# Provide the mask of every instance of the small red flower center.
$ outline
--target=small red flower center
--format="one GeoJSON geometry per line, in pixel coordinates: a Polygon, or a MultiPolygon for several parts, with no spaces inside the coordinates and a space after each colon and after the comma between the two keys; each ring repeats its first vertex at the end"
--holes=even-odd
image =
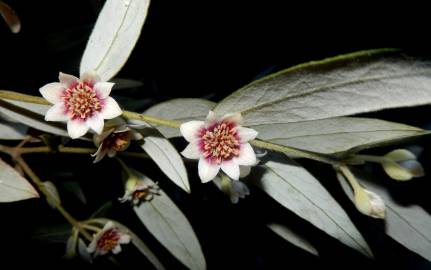
{"type": "Polygon", "coordinates": [[[150,195],[150,190],[148,188],[144,188],[146,189],[138,190],[134,191],[132,195],[133,199],[133,200],[137,200],[142,201],[140,200],[145,200],[148,195],[150,195]]]}
{"type": "Polygon", "coordinates": [[[232,159],[233,158],[239,156],[240,150],[240,141],[236,127],[234,123],[221,122],[210,126],[209,128],[203,128],[200,132],[200,136],[201,140],[200,142],[201,150],[203,151],[204,157],[219,164],[223,161],[232,159]]]}
{"type": "Polygon", "coordinates": [[[118,245],[120,237],[120,233],[115,229],[110,229],[106,231],[105,231],[97,242],[97,246],[98,248],[109,252],[110,251],[112,250],[118,245]]]}
{"type": "Polygon", "coordinates": [[[65,106],[67,110],[71,115],[72,119],[80,119],[84,120],[93,115],[93,113],[101,111],[102,107],[101,101],[98,96],[92,85],[86,82],[80,82],[72,87],[65,90],[62,97],[64,101],[65,106]]]}
{"type": "Polygon", "coordinates": [[[120,151],[124,151],[129,146],[130,142],[130,133],[129,131],[125,131],[123,132],[116,132],[111,133],[108,137],[103,140],[103,148],[108,149],[112,149],[118,152],[120,151]]]}

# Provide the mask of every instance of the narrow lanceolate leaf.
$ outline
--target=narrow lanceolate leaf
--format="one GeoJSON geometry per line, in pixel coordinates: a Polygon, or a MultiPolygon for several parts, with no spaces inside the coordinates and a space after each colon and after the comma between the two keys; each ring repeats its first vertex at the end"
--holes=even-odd
{"type": "MultiPolygon", "coordinates": [[[[395,240],[409,249],[430,261],[431,261],[431,215],[418,205],[402,205],[399,203],[391,196],[386,188],[376,183],[370,179],[369,181],[361,177],[358,177],[366,181],[361,181],[365,188],[379,195],[384,200],[386,208],[385,223],[386,234],[387,234],[395,240]]],[[[349,196],[350,198],[354,198],[352,192],[346,181],[340,181],[343,188],[349,196]]]]}
{"type": "MultiPolygon", "coordinates": [[[[188,220],[171,199],[161,189],[158,196],[156,194],[152,200],[142,203],[134,209],[141,221],[160,243],[166,247],[177,259],[190,269],[206,269],[206,262],[199,242],[188,220]]],[[[137,172],[136,175],[148,185],[152,185],[155,183],[147,177],[137,172]]]]}
{"type": "Polygon", "coordinates": [[[145,21],[150,1],[148,0],[107,0],[100,13],[83,55],[80,67],[80,73],[93,69],[101,76],[102,80],[110,80],[123,67],[131,53],[141,33],[141,30],[145,21]]]}
{"type": "Polygon", "coordinates": [[[284,70],[251,83],[227,97],[216,106],[215,112],[221,115],[232,112],[241,112],[244,117],[244,125],[297,122],[328,118],[375,111],[391,108],[422,105],[431,103],[431,92],[428,87],[431,83],[431,63],[415,59],[382,52],[382,50],[373,50],[354,53],[300,65],[284,70]]]}
{"type": "Polygon", "coordinates": [[[8,122],[6,121],[0,120],[0,140],[23,140],[26,136],[26,135],[28,128],[27,126],[17,123],[8,122]]]}
{"type": "MultiPolygon", "coordinates": [[[[208,113],[215,105],[215,103],[204,99],[186,98],[179,99],[175,99],[160,103],[153,106],[145,111],[144,113],[149,115],[167,119],[176,120],[180,122],[185,122],[193,120],[205,120],[208,113]]],[[[177,137],[181,136],[179,129],[172,128],[160,126],[156,126],[163,135],[168,138],[177,137]]]]}
{"type": "Polygon", "coordinates": [[[11,167],[6,163],[0,159],[0,202],[10,202],[23,200],[33,198],[39,197],[37,192],[30,183],[19,174],[11,167]]]}
{"type": "Polygon", "coordinates": [[[187,172],[183,160],[178,152],[172,144],[165,138],[160,133],[153,135],[144,135],[144,139],[141,145],[143,149],[153,160],[166,175],[176,184],[184,190],[190,194],[190,187],[187,172]]]}
{"type": "Polygon", "coordinates": [[[252,125],[253,129],[257,130],[259,133],[258,137],[277,144],[289,146],[305,150],[326,154],[336,154],[340,155],[346,152],[352,153],[368,148],[380,146],[388,143],[392,143],[418,136],[429,134],[428,131],[415,127],[397,123],[375,119],[348,117],[333,118],[302,122],[290,123],[252,125]]]}
{"type": "Polygon", "coordinates": [[[261,178],[253,179],[253,183],[259,187],[282,205],[320,229],[347,245],[361,252],[367,256],[373,256],[366,242],[342,208],[328,192],[319,182],[319,181],[298,164],[286,159],[282,163],[274,161],[270,161],[263,165],[265,170],[261,178]]]}
{"type": "Polygon", "coordinates": [[[8,100],[0,100],[0,116],[9,118],[31,127],[42,131],[62,136],[68,136],[65,125],[61,123],[55,122],[48,122],[44,120],[44,116],[46,112],[51,106],[18,101],[8,100]]]}
{"type": "Polygon", "coordinates": [[[267,225],[271,230],[281,237],[287,241],[300,248],[314,255],[318,256],[319,254],[317,250],[315,248],[309,241],[300,235],[296,233],[286,226],[282,224],[274,223],[272,223],[267,225]]]}

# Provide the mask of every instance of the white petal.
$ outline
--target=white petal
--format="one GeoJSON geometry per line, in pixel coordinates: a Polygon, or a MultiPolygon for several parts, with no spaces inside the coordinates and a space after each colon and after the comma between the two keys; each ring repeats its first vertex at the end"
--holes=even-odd
{"type": "Polygon", "coordinates": [[[254,139],[257,137],[258,133],[256,130],[250,128],[242,127],[237,127],[237,130],[240,140],[241,143],[244,143],[254,139]]]}
{"type": "Polygon", "coordinates": [[[97,82],[94,86],[94,88],[98,93],[100,96],[100,98],[104,99],[109,96],[110,92],[111,92],[112,88],[114,85],[114,83],[110,82],[97,82]]]}
{"type": "Polygon", "coordinates": [[[181,153],[183,156],[189,159],[199,159],[201,155],[200,153],[198,144],[195,142],[191,142],[193,143],[189,143],[187,146],[181,153]]]}
{"type": "Polygon", "coordinates": [[[228,114],[224,115],[221,120],[223,121],[232,122],[237,124],[241,124],[243,118],[242,117],[240,113],[232,113],[228,114]]]}
{"type": "Polygon", "coordinates": [[[97,241],[95,237],[92,242],[91,242],[87,248],[87,252],[91,253],[95,252],[97,243],[97,241]]]}
{"type": "Polygon", "coordinates": [[[220,166],[217,164],[216,163],[212,164],[203,158],[202,157],[199,161],[198,166],[198,170],[199,178],[200,176],[202,182],[205,183],[210,181],[215,178],[215,177],[218,173],[220,169],[220,166]]]}
{"type": "Polygon", "coordinates": [[[87,119],[86,122],[87,126],[100,135],[102,133],[104,125],[104,121],[102,117],[99,113],[95,112],[93,116],[87,119]]]}
{"type": "Polygon", "coordinates": [[[249,143],[244,143],[246,144],[241,144],[240,149],[240,153],[236,160],[237,160],[238,164],[240,165],[251,166],[256,164],[256,156],[253,149],[249,143]]]}
{"type": "Polygon", "coordinates": [[[238,163],[237,164],[236,160],[232,159],[233,160],[222,162],[221,167],[221,168],[230,178],[234,180],[238,180],[240,175],[240,171],[238,163]]]}
{"type": "Polygon", "coordinates": [[[60,72],[59,75],[59,79],[60,83],[64,85],[66,87],[70,87],[77,83],[80,80],[76,77],[75,76],[60,72]]]}
{"type": "Polygon", "coordinates": [[[206,118],[206,122],[211,122],[215,121],[217,117],[216,118],[216,114],[214,112],[210,110],[206,118]]]}
{"type": "Polygon", "coordinates": [[[47,84],[39,89],[40,92],[43,97],[51,103],[55,104],[63,101],[61,97],[62,93],[65,89],[63,85],[61,83],[55,82],[47,84]]]}
{"type": "Polygon", "coordinates": [[[80,137],[86,134],[89,128],[84,121],[80,120],[69,120],[67,124],[67,128],[69,136],[73,139],[79,138],[80,137]]]}
{"type": "Polygon", "coordinates": [[[122,234],[119,240],[119,243],[123,244],[127,244],[131,241],[131,237],[130,236],[126,234],[122,234]]]}
{"type": "Polygon", "coordinates": [[[107,152],[107,149],[103,149],[103,144],[101,144],[98,149],[96,153],[92,154],[93,158],[94,156],[95,158],[93,162],[94,163],[96,163],[103,159],[107,152]]]}
{"type": "Polygon", "coordinates": [[[100,76],[93,70],[91,70],[84,72],[81,76],[81,80],[84,81],[89,82],[87,83],[95,84],[101,80],[100,76]]]}
{"type": "Polygon", "coordinates": [[[108,153],[108,157],[112,158],[116,156],[117,151],[116,151],[113,149],[109,149],[107,155],[108,153]]]}
{"type": "Polygon", "coordinates": [[[116,227],[114,223],[112,221],[108,221],[104,226],[102,230],[105,231],[116,227]]]}
{"type": "Polygon", "coordinates": [[[115,254],[117,254],[121,252],[122,250],[120,245],[118,245],[111,251],[115,254]]]}
{"type": "Polygon", "coordinates": [[[45,116],[45,121],[67,121],[69,118],[63,103],[61,102],[60,102],[51,107],[46,113],[45,116]]]}
{"type": "Polygon", "coordinates": [[[192,142],[196,140],[198,138],[198,134],[199,130],[203,127],[205,123],[202,121],[191,121],[181,124],[180,129],[180,131],[182,135],[188,142],[192,142]]]}
{"type": "Polygon", "coordinates": [[[251,171],[251,166],[240,166],[240,178],[243,178],[249,175],[251,171]]]}
{"type": "Polygon", "coordinates": [[[121,115],[122,113],[122,111],[119,106],[117,102],[111,97],[107,97],[104,101],[105,103],[103,108],[101,112],[100,113],[104,120],[105,119],[111,119],[121,115]]]}

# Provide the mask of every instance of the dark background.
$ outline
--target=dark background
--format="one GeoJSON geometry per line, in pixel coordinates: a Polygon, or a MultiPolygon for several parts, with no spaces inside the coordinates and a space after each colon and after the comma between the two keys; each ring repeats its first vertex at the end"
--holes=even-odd
{"type": "MultiPolygon", "coordinates": [[[[256,3],[232,1],[154,1],[150,7],[148,17],[138,43],[130,58],[117,77],[141,81],[143,86],[114,92],[126,107],[141,109],[158,102],[177,97],[201,97],[217,101],[247,83],[263,75],[300,63],[358,50],[385,47],[395,47],[423,57],[429,57],[429,15],[426,9],[411,3],[398,6],[390,5],[380,7],[362,2],[337,5],[317,5],[311,1],[298,3],[287,1],[260,1],[256,3]],[[140,102],[126,103],[131,98],[140,102]]],[[[376,261],[369,260],[304,222],[253,188],[253,195],[233,206],[220,192],[210,185],[199,185],[199,180],[192,179],[193,195],[184,194],[164,179],[163,186],[189,218],[200,240],[210,269],[249,268],[365,267],[369,268],[392,267],[414,269],[431,269],[430,264],[381,233],[382,224],[359,214],[340,191],[330,168],[311,162],[302,162],[322,178],[330,179],[325,183],[351,216],[365,236],[376,255],[376,261]],[[321,257],[314,257],[279,238],[264,227],[264,221],[281,220],[307,236],[320,252],[321,257]]],[[[56,81],[59,71],[78,75],[79,62],[91,30],[103,1],[7,1],[18,13],[22,22],[22,32],[16,35],[11,34],[5,24],[0,22],[0,88],[38,95],[38,88],[48,82],[56,81]]],[[[64,157],[54,159],[52,155],[29,156],[29,162],[44,179],[79,180],[88,198],[88,204],[84,206],[59,186],[67,209],[79,218],[85,218],[106,201],[115,198],[109,214],[139,232],[172,270],[181,267],[142,227],[129,209],[115,202],[116,198],[122,195],[121,182],[110,180],[120,176],[119,169],[114,161],[107,160],[93,167],[90,158],[64,157]]],[[[0,255],[0,261],[5,259],[19,265],[75,267],[82,263],[63,260],[64,244],[57,242],[48,242],[33,236],[35,228],[40,228],[47,224],[63,224],[63,219],[42,201],[32,201],[0,205],[3,251],[0,255]]],[[[419,203],[429,211],[428,191],[430,186],[424,177],[407,185],[395,185],[390,180],[385,181],[409,202],[419,203]]],[[[424,126],[428,122],[429,108],[391,110],[374,116],[424,126]]],[[[131,249],[128,254],[120,254],[120,261],[126,264],[125,268],[148,267],[148,262],[131,249]]],[[[422,140],[425,150],[420,159],[426,168],[429,160],[428,140],[422,140]]],[[[152,164],[146,164],[145,171],[155,179],[163,178],[152,164]]],[[[136,161],[130,161],[137,169],[143,166],[136,161]]],[[[97,265],[108,265],[101,259],[97,265]]]]}

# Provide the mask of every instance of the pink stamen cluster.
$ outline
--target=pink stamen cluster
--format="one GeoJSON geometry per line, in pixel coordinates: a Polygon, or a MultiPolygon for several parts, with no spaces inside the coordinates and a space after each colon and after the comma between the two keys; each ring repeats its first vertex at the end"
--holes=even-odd
{"type": "Polygon", "coordinates": [[[99,250],[103,250],[107,252],[109,252],[113,250],[119,243],[119,241],[121,236],[117,229],[111,228],[104,232],[103,234],[97,242],[97,247],[99,250]]]}
{"type": "Polygon", "coordinates": [[[219,164],[223,161],[229,160],[235,157],[238,157],[240,153],[240,142],[237,130],[236,129],[236,125],[233,123],[220,122],[213,125],[208,128],[203,128],[200,132],[201,141],[200,145],[203,152],[204,157],[219,164]]]}
{"type": "Polygon", "coordinates": [[[83,82],[81,81],[70,88],[66,89],[63,94],[62,98],[64,102],[66,109],[70,114],[72,119],[80,119],[84,120],[92,116],[94,112],[101,112],[102,107],[101,101],[98,96],[92,85],[87,82],[83,82]]]}

